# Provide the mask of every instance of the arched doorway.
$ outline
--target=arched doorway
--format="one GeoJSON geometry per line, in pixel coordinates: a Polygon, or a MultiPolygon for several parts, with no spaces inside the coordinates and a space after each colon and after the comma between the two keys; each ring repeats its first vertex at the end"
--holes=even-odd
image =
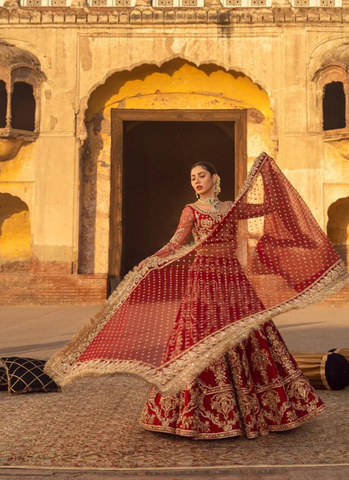
{"type": "Polygon", "coordinates": [[[189,182],[190,166],[199,161],[207,161],[214,163],[222,179],[221,199],[233,199],[246,174],[246,111],[178,110],[172,111],[156,110],[123,110],[115,109],[112,113],[112,131],[113,135],[112,154],[111,197],[109,273],[112,284],[116,284],[132,267],[164,245],[174,233],[181,211],[186,203],[196,201],[189,182]]]}
{"type": "Polygon", "coordinates": [[[217,166],[223,182],[222,199],[233,198],[254,158],[264,149],[272,153],[271,134],[273,127],[273,116],[268,95],[262,88],[242,73],[230,71],[213,64],[197,66],[183,59],[174,59],[160,66],[144,64],[129,71],[125,70],[113,74],[91,93],[85,115],[87,138],[82,148],[81,177],[79,262],[79,274],[107,274],[119,280],[127,270],[145,256],[153,253],[171,238],[184,204],[195,200],[188,180],[190,166],[204,156],[217,166]],[[134,116],[122,118],[119,127],[112,121],[113,111],[120,116],[129,114],[134,116]],[[137,215],[136,205],[148,203],[147,214],[137,215]],[[132,184],[132,170],[136,166],[140,172],[138,179],[132,184]],[[147,189],[139,185],[147,174],[147,189]],[[171,183],[171,176],[178,171],[181,175],[171,183]],[[119,151],[117,162],[111,151],[119,151]],[[122,165],[134,165],[122,172],[122,165]],[[164,115],[158,118],[148,116],[157,113],[164,115]],[[155,210],[161,219],[155,221],[155,210]],[[150,158],[142,161],[136,157],[150,158]],[[237,134],[237,124],[241,127],[237,134]],[[162,223],[166,215],[166,224],[162,223]]]}

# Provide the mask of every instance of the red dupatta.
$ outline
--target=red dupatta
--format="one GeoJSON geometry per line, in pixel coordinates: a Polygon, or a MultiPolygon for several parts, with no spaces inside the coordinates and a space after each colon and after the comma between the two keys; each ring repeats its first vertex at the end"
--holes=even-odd
{"type": "Polygon", "coordinates": [[[304,202],[271,158],[263,152],[255,161],[242,190],[229,211],[210,233],[194,244],[187,243],[191,231],[195,228],[192,210],[188,205],[183,211],[177,231],[169,243],[147,261],[142,269],[129,272],[102,308],[65,347],[47,362],[45,371],[63,386],[77,377],[119,373],[132,373],[144,378],[157,387],[162,393],[171,394],[184,388],[211,363],[248,336],[250,332],[268,319],[293,308],[300,308],[315,302],[337,291],[349,281],[347,270],[304,202]]]}

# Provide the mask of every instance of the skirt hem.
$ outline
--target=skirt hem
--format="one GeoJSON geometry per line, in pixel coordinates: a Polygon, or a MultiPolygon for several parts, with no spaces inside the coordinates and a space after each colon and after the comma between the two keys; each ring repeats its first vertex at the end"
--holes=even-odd
{"type": "Polygon", "coordinates": [[[195,440],[216,439],[227,438],[239,436],[245,436],[249,439],[253,439],[262,436],[267,436],[271,432],[281,432],[290,430],[296,428],[307,421],[325,412],[328,408],[324,405],[321,405],[315,410],[291,423],[282,425],[269,425],[268,429],[257,432],[249,433],[244,433],[242,429],[236,429],[229,432],[205,433],[196,433],[193,431],[170,427],[167,427],[159,425],[152,425],[146,424],[141,421],[139,423],[145,430],[162,433],[166,433],[191,438],[195,440]]]}

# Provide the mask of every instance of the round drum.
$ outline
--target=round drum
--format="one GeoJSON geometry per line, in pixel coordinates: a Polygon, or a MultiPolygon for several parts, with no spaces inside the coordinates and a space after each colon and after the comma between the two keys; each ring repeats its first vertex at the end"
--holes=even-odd
{"type": "MultiPolygon", "coordinates": [[[[345,357],[349,363],[349,348],[335,348],[337,349],[332,349],[328,351],[330,352],[337,353],[345,357]]],[[[348,386],[349,384],[349,378],[348,380],[348,386]]]]}
{"type": "Polygon", "coordinates": [[[342,354],[336,353],[321,353],[299,352],[291,352],[297,362],[298,366],[309,380],[312,386],[317,389],[340,390],[346,387],[349,381],[349,362],[342,354]]]}

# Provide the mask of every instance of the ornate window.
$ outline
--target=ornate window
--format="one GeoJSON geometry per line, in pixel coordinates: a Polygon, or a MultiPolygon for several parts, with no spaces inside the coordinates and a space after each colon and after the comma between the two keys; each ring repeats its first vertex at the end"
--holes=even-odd
{"type": "Polygon", "coordinates": [[[338,62],[328,62],[318,70],[313,77],[315,89],[313,89],[314,94],[310,107],[314,113],[308,116],[311,121],[310,129],[319,133],[323,131],[323,139],[327,142],[334,142],[332,145],[338,148],[341,155],[346,155],[345,152],[340,151],[343,142],[338,142],[339,139],[349,139],[349,108],[347,107],[349,99],[349,75],[345,64],[338,62]]]}
{"type": "Polygon", "coordinates": [[[41,83],[44,77],[40,69],[39,61],[30,53],[0,40],[0,139],[13,138],[21,139],[25,141],[32,141],[37,138],[39,131],[39,104],[41,83]]]}

